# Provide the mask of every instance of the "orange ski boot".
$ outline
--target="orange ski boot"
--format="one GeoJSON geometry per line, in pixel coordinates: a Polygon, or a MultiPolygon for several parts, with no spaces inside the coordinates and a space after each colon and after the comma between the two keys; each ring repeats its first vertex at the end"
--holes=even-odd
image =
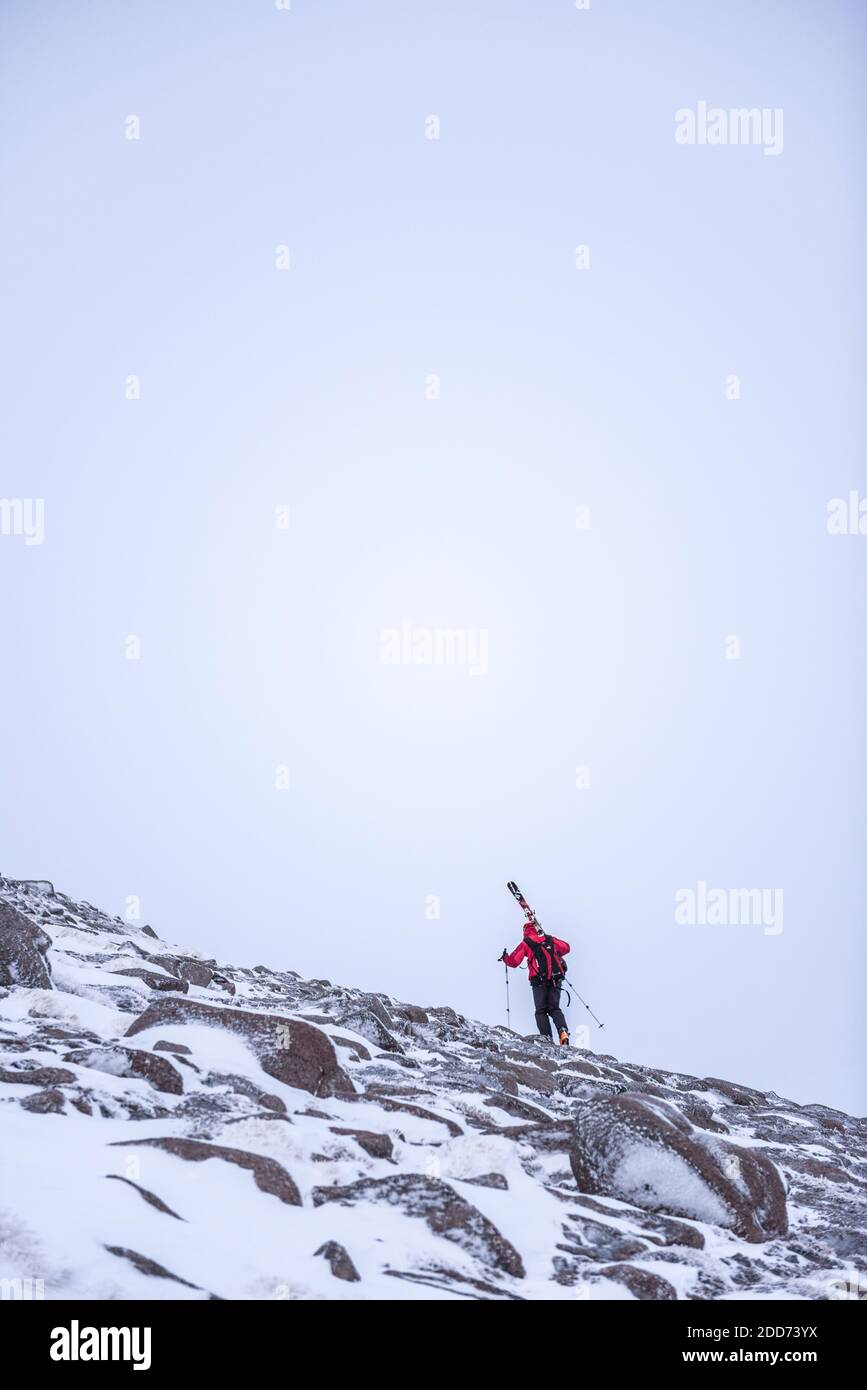
{"type": "Polygon", "coordinates": [[[569,1046],[569,1035],[568,1030],[564,1029],[560,1031],[559,1038],[559,1042],[561,1046],[569,1046]]]}

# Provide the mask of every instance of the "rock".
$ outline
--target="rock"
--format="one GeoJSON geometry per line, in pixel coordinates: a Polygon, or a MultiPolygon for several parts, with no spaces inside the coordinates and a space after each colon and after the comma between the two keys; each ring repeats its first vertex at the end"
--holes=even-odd
{"type": "Polygon", "coordinates": [[[126,1051],[129,1060],[130,1070],[129,1075],[147,1080],[155,1090],[163,1093],[179,1095],[184,1093],[183,1079],[180,1072],[168,1059],[140,1049],[121,1049],[126,1051]]]}
{"type": "MultiPolygon", "coordinates": [[[[421,1065],[415,1058],[411,1058],[403,1054],[403,1052],[392,1052],[388,1053],[387,1061],[389,1065],[398,1065],[404,1069],[419,1070],[421,1065]]],[[[384,1062],[386,1059],[380,1056],[379,1058],[375,1058],[374,1061],[380,1060],[384,1062]]]]}
{"type": "Polygon", "coordinates": [[[760,1150],[743,1148],[694,1128],[673,1106],[663,1101],[630,1093],[587,1101],[579,1107],[569,1159],[580,1191],[615,1197],[643,1208],[701,1220],[732,1229],[750,1242],[762,1242],[787,1233],[786,1191],[777,1168],[760,1150]]]}
{"type": "Polygon", "coordinates": [[[315,1251],[315,1255],[324,1257],[329,1263],[332,1275],[337,1278],[349,1282],[359,1282],[361,1277],[348,1253],[344,1247],[335,1241],[328,1241],[322,1245],[315,1251]]]}
{"type": "Polygon", "coordinates": [[[51,973],[46,954],[51,945],[51,939],[48,934],[6,902],[0,901],[0,986],[14,986],[43,989],[52,989],[51,973]]]}
{"type": "Polygon", "coordinates": [[[667,1247],[681,1245],[695,1249],[703,1249],[705,1245],[704,1235],[697,1228],[684,1222],[656,1213],[649,1220],[646,1213],[637,1218],[648,1240],[654,1244],[667,1247]]]}
{"type": "Polygon", "coordinates": [[[129,1261],[141,1273],[148,1276],[162,1278],[196,1290],[200,1290],[199,1286],[173,1274],[163,1266],[130,1248],[105,1245],[105,1249],[111,1254],[129,1261]]]}
{"type": "MultiPolygon", "coordinates": [[[[550,1054],[554,1050],[549,1045],[547,1051],[549,1055],[544,1055],[541,1048],[533,1048],[529,1059],[526,1050],[521,1051],[514,1047],[504,1048],[504,1056],[524,1064],[529,1063],[533,1069],[540,1069],[551,1073],[562,1072],[568,1069],[558,1065],[550,1054]]],[[[538,1036],[534,1034],[534,1041],[541,1041],[538,1036]]]]}
{"type": "Polygon", "coordinates": [[[41,1114],[56,1113],[65,1113],[65,1098],[61,1091],[54,1089],[44,1089],[24,1098],[19,1102],[22,1108],[28,1111],[41,1114]]]}
{"type": "Polygon", "coordinates": [[[179,980],[181,978],[179,968],[179,957],[165,953],[152,953],[140,952],[144,957],[147,967],[158,966],[169,975],[179,980]]]}
{"type": "Polygon", "coordinates": [[[128,1178],[115,1174],[107,1174],[106,1177],[110,1180],[115,1180],[126,1184],[138,1193],[146,1203],[155,1209],[178,1220],[184,1220],[155,1194],[128,1178]]]}
{"type": "Polygon", "coordinates": [[[672,1301],[677,1299],[676,1290],[667,1280],[645,1269],[628,1264],[619,1264],[599,1269],[594,1272],[625,1285],[636,1299],[643,1301],[654,1300],[672,1301]]]}
{"type": "Polygon", "coordinates": [[[146,925],[141,929],[142,933],[150,937],[155,939],[159,939],[157,934],[151,926],[146,925]]]}
{"type": "Polygon", "coordinates": [[[289,1174],[276,1160],[265,1156],[201,1141],[171,1136],[122,1141],[116,1141],[111,1147],[141,1146],[158,1148],[188,1161],[199,1162],[214,1158],[234,1164],[253,1173],[256,1186],[262,1191],[274,1196],[287,1205],[301,1206],[302,1202],[298,1188],[289,1174]]]}
{"type": "Polygon", "coordinates": [[[474,1185],[501,1190],[508,1190],[508,1182],[504,1175],[496,1172],[491,1172],[468,1178],[462,1178],[461,1181],[474,1185]]]}
{"type": "Polygon", "coordinates": [[[428,1015],[424,1009],[413,1005],[400,1005],[396,1010],[398,1016],[409,1022],[421,1025],[429,1023],[428,1015]]]}
{"type": "Polygon", "coordinates": [[[140,979],[150,988],[159,992],[174,992],[187,993],[188,985],[186,981],[171,975],[165,975],[139,967],[129,967],[110,972],[113,977],[131,977],[140,979]]]}
{"type": "Polygon", "coordinates": [[[333,1202],[351,1206],[359,1203],[384,1204],[399,1209],[405,1216],[423,1219],[433,1232],[454,1243],[488,1266],[516,1278],[524,1278],[525,1270],[520,1255],[487,1218],[444,1181],[413,1174],[404,1174],[378,1179],[364,1179],[342,1187],[314,1188],[312,1195],[314,1207],[333,1202]]]}
{"type": "Polygon", "coordinates": [[[80,1028],[73,1029],[56,1025],[47,1025],[40,1030],[43,1037],[70,1043],[87,1041],[100,1042],[99,1035],[80,1028]]]}
{"type": "Polygon", "coordinates": [[[808,1156],[793,1155],[785,1157],[785,1165],[787,1169],[818,1179],[839,1183],[853,1183],[862,1187],[866,1185],[863,1179],[859,1179],[835,1163],[808,1156]]]}
{"type": "Polygon", "coordinates": [[[568,1067],[563,1069],[564,1071],[575,1072],[581,1075],[599,1078],[603,1074],[599,1067],[593,1064],[584,1062],[580,1060],[572,1060],[568,1067]]]}
{"type": "Polygon", "coordinates": [[[233,981],[229,979],[226,975],[214,971],[213,976],[213,982],[230,995],[234,996],[236,992],[236,987],[233,981]]]}
{"type": "Polygon", "coordinates": [[[498,1108],[517,1118],[528,1120],[534,1120],[545,1123],[550,1123],[550,1118],[546,1112],[528,1102],[503,1092],[488,1097],[484,1102],[485,1106],[498,1108]]]}
{"type": "Polygon", "coordinates": [[[179,1056],[192,1056],[192,1050],[188,1047],[184,1045],[163,1040],[159,1040],[153,1044],[153,1051],[167,1051],[179,1056]]]}
{"type": "Polygon", "coordinates": [[[195,986],[207,988],[213,979],[213,971],[202,963],[188,958],[181,958],[178,963],[178,970],[180,978],[195,986]]]}
{"type": "MultiPolygon", "coordinates": [[[[610,1218],[625,1220],[638,1227],[643,1239],[658,1246],[668,1246],[683,1245],[690,1248],[701,1249],[705,1247],[704,1236],[696,1227],[671,1217],[637,1208],[625,1209],[622,1205],[614,1208],[583,1194],[579,1197],[567,1194],[561,1190],[549,1188],[560,1200],[567,1202],[574,1208],[568,1220],[584,1220],[588,1211],[610,1218]]],[[[615,1229],[609,1226],[607,1231],[617,1233],[615,1229]]],[[[566,1227],[563,1233],[568,1234],[566,1227]]]]}
{"type": "Polygon", "coordinates": [[[580,1261],[618,1261],[630,1259],[644,1254],[649,1246],[634,1234],[625,1232],[613,1225],[598,1221],[586,1215],[583,1209],[570,1210],[562,1227],[563,1241],[557,1243],[557,1249],[575,1257],[580,1261]]]}
{"type": "Polygon", "coordinates": [[[64,1059],[86,1068],[121,1077],[145,1079],[156,1091],[177,1095],[183,1094],[183,1079],[175,1066],[165,1057],[143,1050],[116,1044],[105,1044],[97,1047],[78,1049],[66,1054],[64,1059]]]}
{"type": "Polygon", "coordinates": [[[379,1159],[391,1159],[393,1155],[393,1146],[391,1138],[386,1134],[357,1129],[332,1126],[330,1131],[336,1134],[354,1138],[361,1148],[372,1157],[379,1159]]]}
{"type": "Polygon", "coordinates": [[[729,1133],[728,1126],[715,1118],[713,1110],[710,1103],[688,1092],[679,1095],[677,1101],[678,1108],[694,1125],[718,1133],[729,1133]]]}
{"type": "Polygon", "coordinates": [[[365,1007],[355,1005],[340,1013],[335,1022],[341,1026],[359,1034],[384,1051],[395,1053],[402,1053],[403,1049],[377,1014],[365,1007]]]}
{"type": "Polygon", "coordinates": [[[0,1082],[8,1084],[15,1084],[42,1087],[55,1087],[74,1083],[77,1079],[75,1073],[63,1068],[37,1067],[14,1069],[0,1069],[0,1082]]]}
{"type": "Polygon", "coordinates": [[[407,1113],[417,1117],[435,1122],[446,1127],[451,1137],[460,1137],[465,1132],[455,1121],[420,1106],[395,1099],[389,1096],[377,1094],[376,1103],[383,1109],[393,1112],[407,1113]]]}
{"type": "MultiPolygon", "coordinates": [[[[485,1063],[486,1068],[498,1077],[505,1087],[507,1080],[546,1095],[552,1094],[557,1089],[557,1074],[532,1065],[522,1065],[496,1057],[485,1063]]],[[[512,1091],[512,1086],[506,1086],[506,1090],[512,1091]]]]}
{"type": "Polygon", "coordinates": [[[364,1061],[371,1061],[371,1054],[362,1044],[355,1040],[346,1038],[332,1033],[331,1038],[332,1043],[336,1046],[348,1048],[354,1052],[356,1059],[364,1061]]]}
{"type": "Polygon", "coordinates": [[[449,1266],[426,1264],[423,1270],[400,1270],[389,1267],[382,1272],[387,1276],[412,1283],[443,1290],[452,1295],[456,1294],[481,1301],[525,1301],[522,1295],[512,1291],[503,1285],[476,1278],[449,1266]]]}
{"type": "Polygon", "coordinates": [[[738,1085],[716,1078],[704,1078],[704,1085],[708,1088],[716,1091],[725,1096],[735,1105],[744,1106],[754,1106],[764,1102],[764,1097],[761,1093],[744,1086],[738,1085]]]}
{"type": "Polygon", "coordinates": [[[383,1000],[377,994],[367,993],[360,996],[358,1003],[378,1018],[386,1029],[391,1029],[395,1026],[394,1021],[383,1000]]]}
{"type": "Polygon", "coordinates": [[[261,1093],[258,1099],[260,1105],[276,1113],[285,1115],[288,1109],[282,1099],[277,1096],[270,1093],[261,1093]]]}
{"type": "Polygon", "coordinates": [[[354,1093],[353,1083],[339,1065],[331,1041],[322,1031],[307,1023],[274,1015],[224,1008],[195,1000],[167,999],[155,1001],[127,1030],[127,1036],[132,1036],[144,1030],[169,1024],[203,1023],[209,1026],[223,1028],[243,1038],[255,1053],[264,1071],[284,1084],[304,1090],[321,1098],[354,1093]]]}
{"type": "Polygon", "coordinates": [[[429,1021],[437,1021],[441,1026],[439,1031],[441,1036],[449,1036],[453,1030],[459,1029],[466,1024],[466,1019],[449,1006],[440,1006],[436,1007],[428,1006],[426,1011],[429,1016],[429,1021]]]}

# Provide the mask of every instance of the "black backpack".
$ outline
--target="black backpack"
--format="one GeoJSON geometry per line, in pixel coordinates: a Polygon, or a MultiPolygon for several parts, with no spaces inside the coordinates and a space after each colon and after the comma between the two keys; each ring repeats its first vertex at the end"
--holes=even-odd
{"type": "Polygon", "coordinates": [[[539,972],[538,978],[548,983],[559,984],[565,976],[567,971],[567,966],[555,949],[553,939],[550,935],[544,934],[544,944],[546,951],[542,947],[542,943],[525,937],[526,944],[532,952],[539,972]]]}

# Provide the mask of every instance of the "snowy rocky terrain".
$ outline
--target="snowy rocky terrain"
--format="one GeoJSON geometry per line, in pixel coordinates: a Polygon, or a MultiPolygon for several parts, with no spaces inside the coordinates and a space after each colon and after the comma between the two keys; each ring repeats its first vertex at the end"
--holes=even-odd
{"type": "Polygon", "coordinates": [[[577,1049],[558,1049],[506,1029],[468,1021],[447,1007],[417,1006],[284,971],[219,964],[39,885],[0,881],[0,1279],[43,1281],[45,1298],[133,1299],[827,1299],[845,1296],[867,1270],[867,1123],[820,1104],[802,1105],[721,1079],[690,1077],[577,1049]]]}

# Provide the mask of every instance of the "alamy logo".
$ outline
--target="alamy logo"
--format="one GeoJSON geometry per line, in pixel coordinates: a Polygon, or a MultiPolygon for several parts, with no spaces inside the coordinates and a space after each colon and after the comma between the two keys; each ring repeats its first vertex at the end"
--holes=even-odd
{"type": "Polygon", "coordinates": [[[826,527],[830,535],[867,535],[867,497],[862,498],[857,490],[850,490],[847,498],[833,498],[828,501],[826,527]]]}
{"type": "Polygon", "coordinates": [[[488,655],[489,635],[487,629],[436,629],[417,627],[405,620],[400,627],[383,629],[380,634],[380,658],[384,665],[466,666],[472,676],[488,674],[488,655]]]}
{"type": "Polygon", "coordinates": [[[151,1365],[151,1329],[147,1327],[81,1327],[78,1320],[72,1320],[70,1327],[55,1327],[51,1333],[50,1358],[56,1361],[132,1361],[134,1370],[148,1370],[151,1365]]]}
{"type": "Polygon", "coordinates": [[[680,108],[675,113],[675,141],[681,145],[719,146],[734,145],[753,145],[762,147],[764,155],[777,156],[783,152],[783,108],[732,108],[710,107],[706,101],[700,99],[695,108],[680,108]]]}
{"type": "Polygon", "coordinates": [[[0,535],[22,537],[27,546],[42,545],[44,538],[44,499],[18,498],[0,498],[0,535]]]}
{"type": "Polygon", "coordinates": [[[846,1276],[842,1275],[829,1283],[828,1288],[829,1298],[836,1301],[867,1301],[867,1276],[862,1275],[855,1271],[851,1271],[846,1276]]]}
{"type": "Polygon", "coordinates": [[[779,935],[783,929],[783,890],[779,888],[726,889],[709,887],[702,879],[695,888],[676,889],[674,921],[680,925],[748,925],[761,926],[765,936],[779,935]]]}
{"type": "Polygon", "coordinates": [[[44,1300],[44,1279],[24,1278],[6,1278],[0,1279],[0,1301],[21,1301],[44,1300]]]}

